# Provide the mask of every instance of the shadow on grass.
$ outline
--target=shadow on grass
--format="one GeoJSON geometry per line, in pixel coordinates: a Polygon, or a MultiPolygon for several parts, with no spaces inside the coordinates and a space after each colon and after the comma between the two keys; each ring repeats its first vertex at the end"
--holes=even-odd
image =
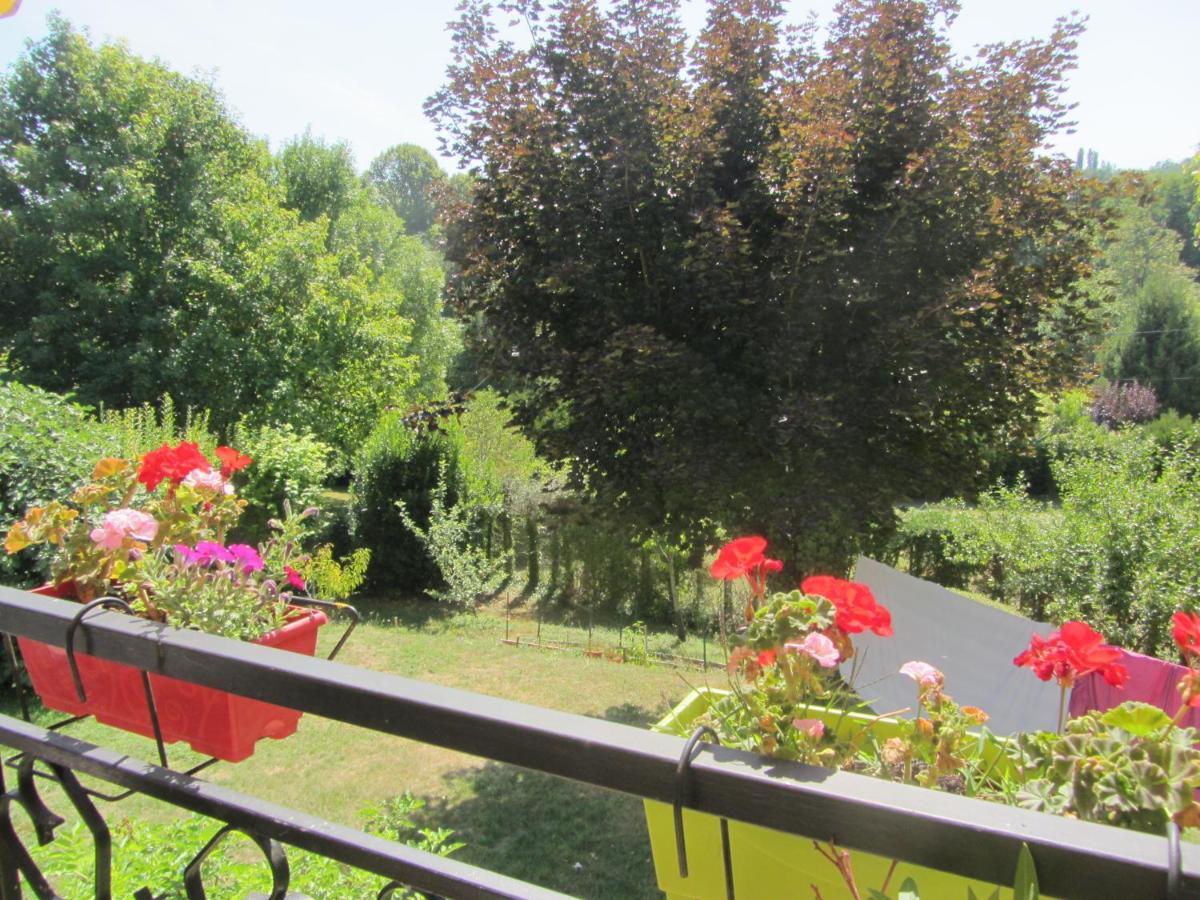
{"type": "Polygon", "coordinates": [[[642,728],[648,728],[661,718],[663,713],[653,711],[629,702],[616,706],[609,707],[604,713],[603,718],[610,721],[642,728]]]}
{"type": "MultiPolygon", "coordinates": [[[[489,762],[482,767],[446,773],[451,798],[431,802],[414,817],[419,827],[454,829],[455,839],[466,844],[454,858],[576,896],[598,900],[663,897],[656,884],[641,799],[500,763],[489,762]]],[[[644,728],[659,718],[659,714],[629,702],[606,709],[603,719],[644,728]]]]}
{"type": "Polygon", "coordinates": [[[465,799],[432,801],[414,817],[420,827],[454,829],[454,839],[466,845],[453,858],[576,896],[591,898],[661,898],[656,887],[641,799],[502,764],[489,762],[480,769],[454,771],[446,775],[453,794],[465,799]]]}
{"type": "Polygon", "coordinates": [[[362,616],[364,622],[379,625],[397,625],[417,630],[448,621],[462,612],[450,606],[425,597],[410,595],[400,595],[392,596],[373,594],[364,596],[354,596],[350,601],[362,616]]]}

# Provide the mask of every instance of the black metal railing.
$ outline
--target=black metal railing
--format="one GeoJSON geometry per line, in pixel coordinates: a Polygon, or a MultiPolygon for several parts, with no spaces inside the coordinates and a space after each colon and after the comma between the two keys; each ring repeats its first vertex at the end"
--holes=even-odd
{"type": "MultiPolygon", "coordinates": [[[[1171,844],[1164,838],[1047,815],[853,774],[773,760],[702,743],[682,766],[683,739],[614,723],[537,707],[161,625],[109,611],[90,616],[81,630],[80,649],[91,655],[355,725],[731,819],[747,822],[993,883],[1010,883],[1022,843],[1032,850],[1043,894],[1066,898],[1200,898],[1200,846],[1171,844]]],[[[553,892],[312,817],[165,768],[136,760],[9,717],[0,717],[0,743],[38,760],[55,775],[79,772],[220,820],[254,836],[269,856],[274,842],[302,848],[395,880],[418,890],[449,897],[549,897],[553,892]]],[[[0,631],[62,647],[78,605],[0,587],[0,631]]],[[[9,841],[12,802],[23,804],[38,824],[37,801],[21,791],[34,778],[19,778],[17,787],[5,793],[0,818],[0,899],[15,896],[21,851],[9,841]]]]}

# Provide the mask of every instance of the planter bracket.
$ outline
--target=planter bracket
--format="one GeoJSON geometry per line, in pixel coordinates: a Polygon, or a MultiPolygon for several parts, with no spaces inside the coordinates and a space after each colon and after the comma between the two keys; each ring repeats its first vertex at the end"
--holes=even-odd
{"type": "MultiPolygon", "coordinates": [[[[137,615],[130,605],[122,599],[110,596],[96,599],[86,604],[76,613],[67,627],[65,649],[75,689],[80,703],[86,703],[87,699],[75,654],[75,636],[87,613],[96,608],[109,609],[117,609],[131,616],[137,615]]],[[[156,706],[148,673],[144,669],[139,671],[159,759],[163,768],[169,768],[169,764],[156,706]]],[[[163,652],[161,642],[158,643],[158,654],[161,663],[163,652]]]]}
{"type": "Polygon", "coordinates": [[[1167,900],[1183,900],[1184,896],[1183,886],[1181,840],[1179,826],[1173,821],[1169,821],[1167,827],[1167,844],[1168,854],[1167,877],[1167,889],[1166,894],[1167,900]]]}
{"type": "MultiPolygon", "coordinates": [[[[686,741],[676,768],[675,797],[673,806],[674,826],[680,878],[688,878],[688,865],[684,826],[683,809],[690,792],[690,767],[693,751],[703,736],[710,736],[714,742],[719,740],[716,731],[708,726],[699,726],[686,741]]],[[[734,888],[731,849],[728,820],[721,816],[720,827],[726,894],[728,900],[734,900],[734,888]]]]}

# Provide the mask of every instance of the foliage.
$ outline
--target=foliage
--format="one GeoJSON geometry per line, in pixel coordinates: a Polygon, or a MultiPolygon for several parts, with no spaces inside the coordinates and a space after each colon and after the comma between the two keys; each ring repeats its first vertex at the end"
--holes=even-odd
{"type": "Polygon", "coordinates": [[[445,174],[434,157],[426,150],[415,144],[398,144],[387,149],[372,161],[365,175],[365,181],[375,192],[380,202],[392,210],[403,221],[406,232],[411,235],[426,233],[434,226],[436,212],[435,193],[446,180],[445,174]]]}
{"type": "Polygon", "coordinates": [[[1164,406],[1189,414],[1200,412],[1200,400],[1197,396],[1196,381],[1200,379],[1200,285],[1176,271],[1152,272],[1137,293],[1128,299],[1124,315],[1106,346],[1105,371],[1110,377],[1145,381],[1153,385],[1164,406]]]}
{"type": "Polygon", "coordinates": [[[283,205],[298,212],[302,221],[310,222],[324,216],[331,227],[354,201],[360,188],[352,153],[344,142],[330,144],[306,131],[303,135],[285,143],[275,156],[273,162],[275,177],[284,188],[283,205]]]}
{"type": "Polygon", "coordinates": [[[421,590],[438,583],[439,569],[424,544],[405,524],[397,500],[402,503],[407,516],[424,532],[430,527],[434,499],[440,479],[444,479],[446,491],[442,499],[443,508],[451,508],[459,501],[458,448],[452,436],[438,432],[418,432],[407,427],[398,411],[384,415],[363,446],[355,462],[352,483],[351,528],[355,544],[371,551],[373,563],[370,572],[370,585],[376,589],[421,590]]]}
{"type": "MultiPolygon", "coordinates": [[[[92,418],[88,410],[64,397],[12,381],[0,381],[0,527],[5,527],[22,516],[27,508],[46,505],[53,499],[66,496],[89,478],[98,453],[114,448],[111,433],[92,418]]],[[[46,553],[31,553],[18,557],[0,556],[0,574],[5,582],[46,580],[50,560],[46,553]]]]}
{"type": "MultiPolygon", "coordinates": [[[[344,271],[353,272],[364,283],[374,306],[383,311],[402,315],[405,325],[403,344],[412,368],[391,390],[404,387],[404,396],[417,401],[443,398],[446,391],[446,371],[460,344],[458,331],[453,322],[443,316],[442,293],[444,276],[442,257],[418,238],[407,236],[402,220],[388,208],[373,201],[369,193],[363,189],[332,226],[330,240],[344,271]]],[[[372,415],[358,431],[350,446],[358,447],[385,407],[384,401],[390,394],[377,388],[376,404],[371,407],[372,415]]],[[[372,398],[365,391],[362,395],[364,401],[372,398]]]]}
{"type": "Polygon", "coordinates": [[[784,29],[780,2],[716,2],[690,54],[675,1],[504,5],[504,14],[524,18],[533,33],[528,46],[509,42],[485,3],[468,0],[453,28],[456,60],[428,109],[447,134],[447,150],[479,168],[470,208],[448,230],[450,259],[461,268],[454,294],[465,312],[482,320],[477,346],[498,383],[513,383],[516,418],[550,460],[571,461],[574,478],[644,531],[687,535],[694,545],[713,538],[718,524],[786,534],[795,566],[842,567],[869,523],[889,523],[896,499],[952,490],[974,481],[981,446],[1033,420],[1037,390],[1071,367],[1038,329],[1052,310],[1067,324],[1084,316],[1071,289],[1088,256],[1087,194],[1067,162],[1041,157],[1035,150],[1062,120],[1061,89],[1080,26],[1061,22],[1049,40],[993,45],[970,63],[952,57],[944,31],[955,5],[900,0],[841,3],[823,48],[811,28],[784,29]]]}
{"type": "Polygon", "coordinates": [[[197,444],[205,454],[212,454],[220,442],[209,426],[210,414],[205,410],[185,409],[181,422],[177,415],[174,402],[170,395],[163,395],[155,406],[148,403],[125,409],[101,409],[99,419],[115,440],[113,455],[125,457],[138,457],[163,444],[181,440],[197,444]]]}
{"type": "MultiPolygon", "coordinates": [[[[130,897],[145,886],[168,900],[185,900],[181,872],[223,823],[200,816],[189,816],[165,823],[148,820],[116,822],[113,828],[113,896],[130,897]]],[[[347,897],[375,896],[388,880],[314,854],[289,847],[290,888],[318,900],[342,900],[347,897]]],[[[63,896],[85,896],[93,887],[94,845],[90,834],[79,820],[57,832],[55,841],[36,850],[34,854],[63,896]]],[[[407,793],[367,812],[369,832],[445,857],[462,847],[447,829],[417,827],[412,816],[422,810],[425,802],[407,793]]],[[[269,890],[269,870],[256,849],[246,856],[240,848],[249,844],[233,835],[203,866],[204,886],[212,896],[244,896],[254,890],[269,890]]]]}
{"type": "Polygon", "coordinates": [[[499,394],[489,389],[480,391],[471,397],[462,415],[450,427],[458,433],[461,444],[460,459],[464,489],[472,501],[486,507],[502,507],[516,515],[537,505],[537,496],[553,477],[554,470],[547,462],[537,456],[533,444],[511,424],[511,418],[499,394]]]}
{"type": "Polygon", "coordinates": [[[1141,424],[1151,421],[1158,415],[1159,405],[1154,389],[1147,385],[1140,384],[1135,380],[1127,384],[1118,383],[1110,384],[1097,395],[1092,405],[1092,418],[1099,424],[1112,428],[1128,424],[1141,424]]]}
{"type": "Polygon", "coordinates": [[[288,422],[346,451],[358,444],[385,405],[403,402],[418,376],[411,353],[414,330],[398,286],[438,284],[437,267],[424,258],[389,274],[389,291],[376,290],[359,255],[331,250],[328,207],[311,223],[285,205],[290,199],[307,212],[337,202],[304,167],[320,148],[303,142],[285,148],[279,163],[288,183],[273,178],[267,150],[236,124],[213,87],[137,57],[121,44],[95,44],[53,16],[48,37],[28,48],[0,85],[0,340],[18,377],[54,390],[75,390],[83,401],[118,408],[155,401],[166,392],[181,407],[212,410],[211,425],[221,433],[246,414],[257,423],[288,422]]]}
{"type": "Polygon", "coordinates": [[[1080,440],[1073,450],[1051,464],[1060,499],[1058,507],[1028,498],[1022,487],[997,488],[984,495],[974,509],[956,501],[901,513],[901,544],[920,561],[923,572],[953,572],[952,584],[972,587],[1039,620],[1087,619],[1124,646],[1151,654],[1170,650],[1169,619],[1172,609],[1193,609],[1198,603],[1200,540],[1200,462],[1191,440],[1163,448],[1137,430],[1105,434],[1104,441],[1088,446],[1080,440]]]}
{"type": "Polygon", "coordinates": [[[977,559],[964,558],[963,546],[964,537],[976,522],[978,518],[966,504],[959,500],[949,500],[940,503],[904,509],[900,512],[895,542],[905,553],[908,572],[913,575],[947,587],[966,587],[972,577],[978,574],[981,565],[977,559]]]}
{"type": "Polygon", "coordinates": [[[1062,734],[1039,733],[1018,735],[1012,756],[1021,768],[1023,785],[1017,799],[1023,807],[1163,835],[1168,821],[1189,811],[1193,822],[1198,809],[1193,793],[1200,784],[1200,752],[1196,748],[1198,737],[1194,729],[1177,727],[1162,709],[1143,703],[1127,702],[1102,714],[1092,713],[1070,720],[1062,734]]]}
{"type": "Polygon", "coordinates": [[[254,460],[254,464],[246,469],[241,494],[249,504],[238,525],[238,533],[252,542],[262,539],[268,534],[267,521],[284,516],[284,503],[288,502],[300,509],[322,506],[322,489],[331,470],[332,448],[306,433],[298,431],[288,424],[254,426],[239,422],[232,431],[232,441],[254,460]]]}
{"type": "Polygon", "coordinates": [[[1156,217],[1166,226],[1178,234],[1183,243],[1179,260],[1192,268],[1200,267],[1200,246],[1197,242],[1197,237],[1200,232],[1200,202],[1197,198],[1197,177],[1200,172],[1200,154],[1182,163],[1170,163],[1157,165],[1147,173],[1147,180],[1154,192],[1156,217]]]}
{"type": "Polygon", "coordinates": [[[294,567],[305,560],[300,548],[310,510],[294,515],[285,502],[283,522],[272,522],[277,535],[257,547],[224,541],[247,503],[235,495],[230,478],[253,461],[229,447],[216,448],[219,466],[216,470],[195,444],[181,442],[174,448],[167,444],[142,456],[139,465],[119,457],[106,457],[97,462],[89,480],[75,489],[64,503],[58,499],[27,509],[24,517],[8,528],[3,547],[9,555],[46,544],[51,547],[50,578],[63,595],[85,602],[100,596],[122,597],[145,618],[241,639],[252,639],[281,626],[289,614],[290,588],[304,588],[294,567]]]}
{"type": "Polygon", "coordinates": [[[318,598],[340,601],[347,599],[365,580],[371,554],[367,548],[361,548],[339,561],[334,559],[332,545],[325,544],[315,550],[308,561],[300,566],[299,570],[306,582],[309,593],[318,598]]]}
{"type": "Polygon", "coordinates": [[[1182,412],[1196,412],[1191,381],[1200,374],[1200,289],[1195,282],[1195,272],[1180,262],[1185,242],[1165,221],[1150,189],[1135,178],[1121,181],[1122,190],[1107,201],[1113,225],[1097,237],[1099,254],[1094,272],[1083,283],[1083,289],[1100,308],[1109,328],[1092,352],[1098,367],[1109,379],[1127,381],[1135,378],[1154,387],[1163,403],[1182,412]]]}
{"type": "Polygon", "coordinates": [[[439,464],[438,480],[431,494],[428,525],[423,527],[409,512],[403,499],[396,502],[404,525],[421,543],[437,567],[445,588],[427,590],[434,599],[462,608],[472,608],[495,593],[502,581],[507,567],[507,554],[489,556],[479,540],[484,511],[463,496],[457,502],[447,503],[451,467],[444,458],[439,464]]]}

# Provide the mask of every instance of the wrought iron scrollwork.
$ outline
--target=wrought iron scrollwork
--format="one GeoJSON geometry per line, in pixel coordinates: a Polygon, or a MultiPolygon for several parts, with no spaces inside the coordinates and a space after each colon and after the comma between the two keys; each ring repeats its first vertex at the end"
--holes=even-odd
{"type": "Polygon", "coordinates": [[[255,843],[262,852],[270,868],[272,877],[272,890],[265,900],[287,900],[290,872],[285,849],[279,842],[230,824],[222,827],[184,869],[184,885],[188,900],[207,900],[207,894],[203,886],[202,867],[204,862],[230,834],[240,833],[255,843]]]}

